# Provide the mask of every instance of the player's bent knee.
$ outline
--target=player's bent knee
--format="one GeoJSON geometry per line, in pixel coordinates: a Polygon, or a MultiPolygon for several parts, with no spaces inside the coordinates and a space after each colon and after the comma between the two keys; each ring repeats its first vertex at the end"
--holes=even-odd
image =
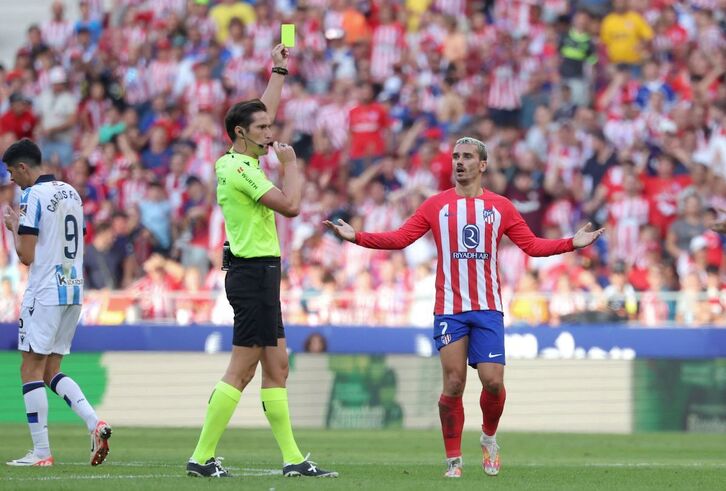
{"type": "Polygon", "coordinates": [[[503,381],[499,378],[494,377],[490,378],[487,378],[482,381],[484,389],[488,392],[494,394],[498,394],[503,388],[503,381]]]}
{"type": "Polygon", "coordinates": [[[444,393],[450,396],[458,397],[462,395],[464,391],[465,387],[465,378],[456,373],[446,374],[444,378],[444,393]]]}

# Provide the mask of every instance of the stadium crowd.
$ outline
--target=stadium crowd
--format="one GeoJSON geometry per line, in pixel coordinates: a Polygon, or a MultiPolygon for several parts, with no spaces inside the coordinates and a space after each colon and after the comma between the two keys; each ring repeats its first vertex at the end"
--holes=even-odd
{"type": "MultiPolygon", "coordinates": [[[[451,143],[465,134],[486,141],[490,157],[485,186],[510,198],[536,234],[554,239],[570,235],[586,220],[608,228],[596,247],[552,258],[529,258],[504,238],[499,252],[508,324],[539,324],[590,321],[638,321],[644,324],[726,325],[726,240],[709,229],[726,205],[726,47],[724,2],[719,0],[359,0],[115,0],[107,12],[103,0],[79,0],[79,18],[67,18],[63,2],[51,2],[51,20],[30,27],[12,65],[0,68],[0,152],[19,137],[38,140],[48,165],[82,194],[87,225],[85,265],[86,322],[174,321],[179,323],[232,322],[220,268],[224,226],[215,198],[214,162],[230,145],[221,123],[227,107],[239,100],[260,97],[271,70],[270,49],[279,40],[280,23],[295,23],[298,34],[277,120],[276,139],[293,144],[308,177],[300,215],[292,219],[277,217],[285,264],[283,300],[287,323],[321,324],[429,325],[433,307],[435,246],[427,236],[404,251],[381,252],[341,243],[323,228],[322,220],[343,217],[359,230],[380,231],[397,227],[428,196],[451,186],[451,143]]],[[[27,272],[14,255],[11,235],[0,230],[0,321],[15,321],[27,272]]],[[[0,207],[17,203],[19,192],[0,165],[0,207]]],[[[261,162],[274,182],[278,164],[272,151],[261,162]]]]}

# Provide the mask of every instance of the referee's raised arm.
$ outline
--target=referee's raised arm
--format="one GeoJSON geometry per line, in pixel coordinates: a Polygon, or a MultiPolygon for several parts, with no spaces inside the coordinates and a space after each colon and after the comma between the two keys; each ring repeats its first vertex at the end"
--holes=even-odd
{"type": "Polygon", "coordinates": [[[281,92],[285,77],[288,73],[287,68],[289,52],[281,43],[274,47],[272,52],[273,66],[271,75],[266,88],[260,99],[265,105],[268,113],[272,122],[274,122],[275,116],[280,102],[281,92]]]}

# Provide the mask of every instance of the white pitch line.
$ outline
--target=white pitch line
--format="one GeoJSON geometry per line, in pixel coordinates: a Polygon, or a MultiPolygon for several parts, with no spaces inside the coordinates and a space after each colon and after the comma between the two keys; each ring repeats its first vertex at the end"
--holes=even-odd
{"type": "Polygon", "coordinates": [[[29,477],[0,477],[0,481],[51,481],[74,480],[87,480],[102,479],[106,480],[115,479],[147,479],[170,478],[185,478],[185,475],[173,474],[154,474],[132,475],[119,475],[104,474],[100,475],[77,475],[55,476],[29,477]]]}
{"type": "MultiPolygon", "coordinates": [[[[176,474],[156,474],[124,475],[103,474],[93,475],[75,475],[53,476],[19,477],[0,477],[0,482],[5,481],[53,481],[76,480],[87,480],[102,479],[107,480],[122,479],[147,479],[170,478],[179,478],[188,479],[185,473],[180,472],[176,474]]],[[[281,474],[281,471],[265,469],[242,469],[243,473],[235,473],[230,477],[261,477],[277,475],[281,474]]]]}
{"type": "MultiPolygon", "coordinates": [[[[149,467],[174,468],[184,470],[184,464],[179,465],[175,464],[135,461],[129,461],[125,462],[106,462],[105,467],[149,467]]],[[[276,469],[252,468],[243,468],[225,465],[225,468],[232,471],[245,472],[244,476],[257,475],[281,475],[283,471],[276,469]]],[[[54,465],[65,466],[90,467],[88,462],[63,462],[57,463],[54,465]]]]}
{"type": "Polygon", "coordinates": [[[669,463],[659,462],[647,463],[649,462],[610,463],[584,463],[580,464],[576,463],[514,463],[508,464],[512,466],[537,467],[604,467],[621,467],[625,468],[632,467],[692,467],[715,468],[726,468],[726,463],[714,462],[669,463]]]}

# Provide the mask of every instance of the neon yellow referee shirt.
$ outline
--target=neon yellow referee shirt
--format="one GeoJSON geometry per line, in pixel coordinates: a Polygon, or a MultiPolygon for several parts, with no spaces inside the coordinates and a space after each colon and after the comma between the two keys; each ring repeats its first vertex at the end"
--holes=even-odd
{"type": "Polygon", "coordinates": [[[246,258],[280,256],[280,248],[276,228],[274,211],[259,203],[259,199],[274,186],[260,168],[258,159],[230,151],[218,159],[215,165],[217,180],[217,201],[221,208],[224,218],[227,237],[230,243],[231,251],[234,256],[246,258]]]}

